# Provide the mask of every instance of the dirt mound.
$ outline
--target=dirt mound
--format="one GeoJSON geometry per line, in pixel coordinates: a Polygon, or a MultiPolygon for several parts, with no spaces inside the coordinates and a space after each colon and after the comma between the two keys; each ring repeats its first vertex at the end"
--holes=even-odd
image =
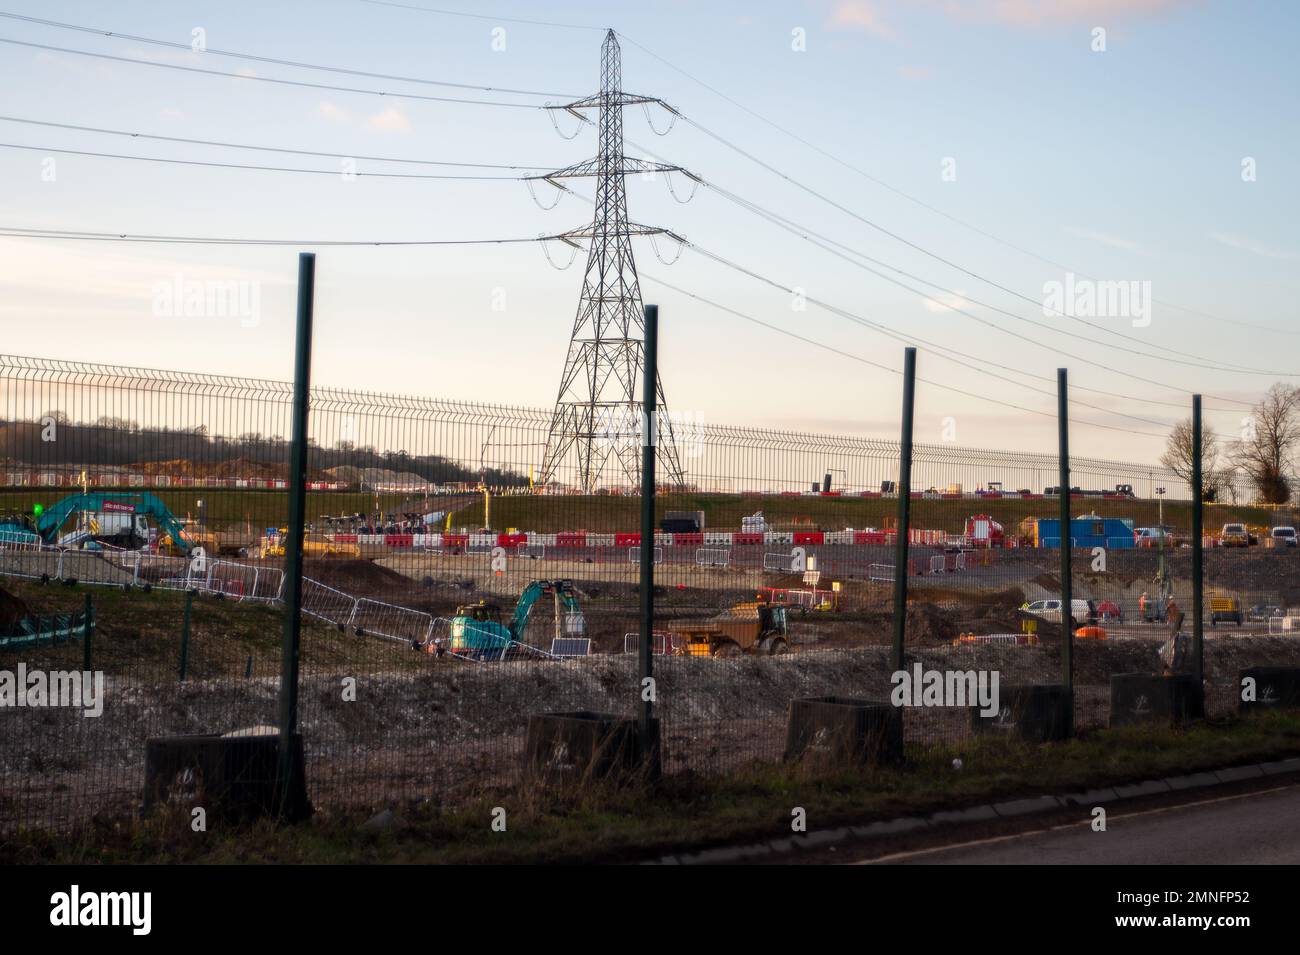
{"type": "Polygon", "coordinates": [[[908,602],[906,617],[907,644],[923,646],[950,643],[957,635],[959,631],[957,617],[953,611],[943,609],[929,601],[908,602]]]}
{"type": "Polygon", "coordinates": [[[304,561],[304,575],[326,585],[353,595],[386,594],[391,596],[395,592],[409,592],[412,580],[400,573],[367,560],[351,559],[317,559],[304,561]]]}
{"type": "Polygon", "coordinates": [[[19,621],[28,616],[28,608],[23,600],[0,587],[0,629],[7,629],[16,625],[19,621]]]}

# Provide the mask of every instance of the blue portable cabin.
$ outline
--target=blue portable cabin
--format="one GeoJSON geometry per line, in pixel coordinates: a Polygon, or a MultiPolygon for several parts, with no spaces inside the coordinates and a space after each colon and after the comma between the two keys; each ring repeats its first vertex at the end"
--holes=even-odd
{"type": "MultiPolygon", "coordinates": [[[[1109,549],[1134,548],[1134,520],[1086,515],[1072,518],[1070,522],[1071,546],[1077,548],[1103,547],[1109,549]]],[[[1060,546],[1060,519],[1038,519],[1036,530],[1036,542],[1038,547],[1056,548],[1060,546]]]]}

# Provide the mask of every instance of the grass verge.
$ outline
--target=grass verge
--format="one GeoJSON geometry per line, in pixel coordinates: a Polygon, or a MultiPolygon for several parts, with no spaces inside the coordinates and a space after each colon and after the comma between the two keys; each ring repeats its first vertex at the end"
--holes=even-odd
{"type": "Polygon", "coordinates": [[[906,766],[812,776],[792,767],[760,767],[724,779],[675,775],[648,789],[593,788],[577,793],[558,794],[523,785],[491,795],[475,805],[447,812],[429,804],[401,808],[402,826],[376,835],[363,831],[364,817],[321,813],[300,827],[264,823],[225,831],[217,824],[204,833],[190,832],[187,815],[101,823],[72,836],[29,830],[0,841],[0,863],[578,863],[633,861],[662,854],[789,836],[792,809],[805,809],[809,831],[1042,793],[1058,793],[1300,755],[1300,712],[1275,711],[1242,718],[1178,728],[1156,726],[1094,731],[1069,742],[1039,746],[1001,739],[970,740],[958,745],[915,749],[906,766]],[[494,832],[491,823],[497,806],[505,810],[506,830],[494,832]]]}

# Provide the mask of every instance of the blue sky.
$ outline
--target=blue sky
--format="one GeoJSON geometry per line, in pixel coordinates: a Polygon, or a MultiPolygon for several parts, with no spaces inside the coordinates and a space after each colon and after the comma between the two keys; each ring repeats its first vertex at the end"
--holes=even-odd
{"type": "MultiPolygon", "coordinates": [[[[917,439],[1032,450],[1054,447],[1053,419],[979,400],[979,396],[1051,413],[1053,398],[1018,386],[1067,365],[1089,408],[1075,408],[1077,453],[1152,461],[1187,392],[1204,391],[1211,422],[1228,435],[1273,376],[1198,367],[1204,363],[1300,374],[1297,106],[1300,8],[1290,3],[1183,3],[1146,0],[686,3],[651,0],[612,13],[609,3],[414,3],[474,17],[343,0],[311,3],[0,2],[3,11],[187,44],[202,27],[208,47],[375,72],[567,95],[596,90],[602,27],[623,33],[624,89],[661,97],[696,122],[863,218],[934,254],[926,255],[781,179],[684,122],[660,138],[637,108],[626,111],[627,153],[682,165],[736,194],[894,267],[1039,324],[931,293],[1042,345],[1015,338],[863,271],[703,189],[680,205],[660,180],[628,182],[632,219],[669,228],[731,261],[886,327],[971,355],[966,368],[921,345],[920,375],[967,393],[920,386],[917,439]],[[1150,283],[1150,323],[1090,317],[1123,339],[1034,307],[1067,269],[1107,281],[1150,283]],[[775,124],[867,174],[856,172],[770,125],[775,124]]],[[[0,122],[0,224],[9,227],[263,238],[396,240],[531,237],[584,225],[591,208],[570,195],[543,212],[520,182],[375,179],[177,166],[54,153],[55,148],[334,170],[335,160],[166,143],[0,122]]],[[[511,247],[318,248],[316,382],[541,407],[553,402],[581,280],[581,263],[559,272],[530,244],[511,247]]],[[[564,141],[542,111],[418,101],[200,75],[0,43],[6,116],[188,138],[360,155],[562,167],[596,149],[590,129],[564,141]]],[[[0,238],[6,352],[280,378],[290,376],[296,247],[169,246],[0,238]],[[258,321],[158,315],[156,288],[177,280],[257,282],[258,321]]],[[[897,431],[898,376],[763,328],[654,284],[654,276],[767,323],[891,368],[901,367],[901,342],[812,306],[689,251],[667,267],[644,241],[636,246],[646,300],[661,304],[661,368],[670,407],[697,420],[887,436],[897,431]]],[[[0,18],[0,38],[322,84],[539,103],[548,98],[454,90],[256,63],[0,18]]],[[[438,170],[358,161],[360,171],[438,170]]]]}

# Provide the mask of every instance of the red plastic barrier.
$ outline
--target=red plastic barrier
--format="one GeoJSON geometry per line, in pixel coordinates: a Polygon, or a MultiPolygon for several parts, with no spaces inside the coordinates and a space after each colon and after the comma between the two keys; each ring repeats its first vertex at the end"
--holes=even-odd
{"type": "Polygon", "coordinates": [[[468,544],[468,535],[454,534],[444,534],[442,537],[442,543],[444,547],[466,547],[468,544]]]}
{"type": "Polygon", "coordinates": [[[336,543],[350,543],[354,544],[358,542],[358,535],[354,534],[336,534],[331,537],[336,543]]]}
{"type": "Polygon", "coordinates": [[[855,531],[853,537],[853,543],[856,545],[882,545],[887,543],[887,538],[885,532],[881,531],[855,531]]]}
{"type": "Polygon", "coordinates": [[[614,537],[615,546],[621,547],[636,546],[640,546],[641,536],[639,533],[617,533],[614,537]]]}
{"type": "Polygon", "coordinates": [[[586,537],[585,533],[571,533],[560,533],[556,535],[556,546],[561,547],[586,547],[586,537]]]}
{"type": "Polygon", "coordinates": [[[813,544],[820,545],[824,543],[824,533],[819,531],[817,532],[795,532],[793,535],[793,543],[797,545],[802,544],[813,544]]]}
{"type": "Polygon", "coordinates": [[[672,536],[674,546],[702,546],[704,542],[704,537],[703,533],[674,533],[672,536]]]}
{"type": "Polygon", "coordinates": [[[387,547],[402,548],[411,548],[414,544],[414,537],[410,534],[386,534],[384,538],[384,544],[387,547]]]}
{"type": "Polygon", "coordinates": [[[733,545],[761,545],[763,542],[763,534],[752,532],[738,532],[732,534],[732,539],[733,545]]]}
{"type": "Polygon", "coordinates": [[[525,533],[509,534],[503,533],[498,535],[498,546],[505,548],[516,548],[522,546],[526,546],[528,542],[528,535],[525,533]]]}

